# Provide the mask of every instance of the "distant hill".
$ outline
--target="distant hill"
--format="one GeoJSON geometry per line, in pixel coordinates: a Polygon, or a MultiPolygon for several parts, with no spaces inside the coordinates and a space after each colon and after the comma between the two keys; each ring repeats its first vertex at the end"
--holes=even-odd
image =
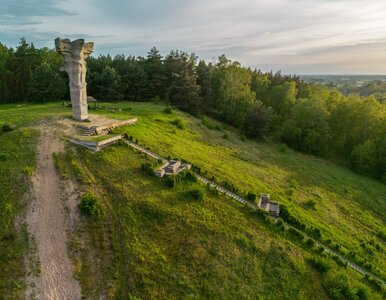
{"type": "Polygon", "coordinates": [[[317,83],[330,84],[328,83],[339,84],[361,84],[370,82],[375,81],[386,81],[386,75],[299,75],[300,78],[307,82],[312,83],[312,82],[317,83]]]}

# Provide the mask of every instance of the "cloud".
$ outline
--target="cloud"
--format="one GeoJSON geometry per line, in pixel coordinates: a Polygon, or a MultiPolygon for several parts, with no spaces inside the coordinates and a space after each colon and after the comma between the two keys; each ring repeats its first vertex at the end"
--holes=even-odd
{"type": "Polygon", "coordinates": [[[362,0],[273,0],[269,1],[255,0],[208,0],[187,1],[183,0],[143,0],[139,1],[125,0],[69,0],[65,1],[47,0],[21,0],[16,5],[14,0],[7,0],[0,16],[0,41],[15,45],[15,39],[23,36],[33,39],[37,45],[52,47],[54,38],[58,36],[72,38],[85,37],[95,42],[95,55],[102,53],[144,55],[149,48],[155,45],[165,54],[171,49],[180,49],[190,52],[194,52],[202,58],[209,60],[223,53],[230,57],[250,66],[276,70],[281,68],[284,72],[309,73],[327,72],[332,73],[362,72],[369,73],[386,73],[386,54],[385,48],[386,34],[386,3],[381,0],[366,1],[362,0]]]}

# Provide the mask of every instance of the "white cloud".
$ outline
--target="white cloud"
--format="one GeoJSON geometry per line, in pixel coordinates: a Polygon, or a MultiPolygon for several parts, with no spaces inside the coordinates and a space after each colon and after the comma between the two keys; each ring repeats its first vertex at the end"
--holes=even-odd
{"type": "Polygon", "coordinates": [[[121,0],[82,0],[56,1],[52,0],[38,0],[42,3],[46,1],[47,6],[41,15],[20,12],[24,17],[16,25],[14,19],[5,15],[15,15],[15,11],[6,11],[0,18],[0,30],[7,30],[8,35],[0,33],[0,41],[7,41],[11,35],[20,37],[26,35],[36,39],[48,47],[57,35],[73,38],[84,36],[96,42],[96,53],[120,53],[144,55],[148,49],[154,45],[158,47],[165,53],[171,49],[180,49],[198,54],[202,58],[209,59],[223,53],[248,65],[287,72],[306,73],[386,73],[386,1],[344,0],[337,1],[327,0],[275,0],[269,1],[245,0],[233,1],[227,0],[197,1],[171,0],[158,1],[154,0],[129,1],[121,0]]]}

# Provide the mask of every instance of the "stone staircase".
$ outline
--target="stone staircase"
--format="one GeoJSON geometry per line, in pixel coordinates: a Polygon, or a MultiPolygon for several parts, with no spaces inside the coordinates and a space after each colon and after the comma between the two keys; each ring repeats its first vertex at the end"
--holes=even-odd
{"type": "Polygon", "coordinates": [[[90,127],[86,127],[83,133],[82,132],[82,136],[91,136],[96,134],[96,130],[98,126],[92,126],[90,127]]]}

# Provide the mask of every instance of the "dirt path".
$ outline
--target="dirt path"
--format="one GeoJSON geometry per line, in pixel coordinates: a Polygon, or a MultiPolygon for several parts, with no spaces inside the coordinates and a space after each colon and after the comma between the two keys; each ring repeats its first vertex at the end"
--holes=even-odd
{"type": "Polygon", "coordinates": [[[32,179],[34,199],[30,205],[27,215],[27,223],[31,234],[36,241],[37,255],[40,262],[40,268],[41,272],[36,276],[30,275],[28,281],[32,288],[28,288],[26,296],[27,298],[35,296],[38,299],[81,299],[81,293],[80,286],[73,276],[73,268],[67,253],[66,223],[64,207],[62,202],[63,192],[60,187],[60,179],[56,171],[52,155],[53,153],[63,151],[63,143],[54,133],[52,129],[42,128],[40,140],[38,146],[37,169],[32,179]]]}

